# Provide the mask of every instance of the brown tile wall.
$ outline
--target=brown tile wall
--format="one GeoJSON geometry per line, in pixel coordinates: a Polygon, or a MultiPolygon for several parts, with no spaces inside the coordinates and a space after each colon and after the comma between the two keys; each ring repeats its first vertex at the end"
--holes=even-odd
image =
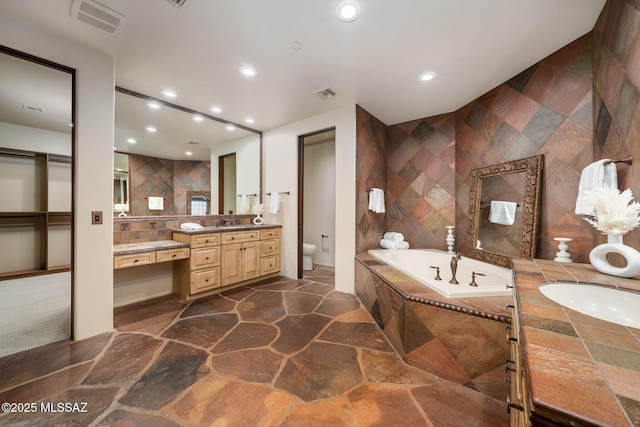
{"type": "Polygon", "coordinates": [[[401,232],[413,248],[433,248],[446,250],[446,225],[455,225],[455,118],[453,113],[394,125],[387,128],[387,230],[401,232]]]}
{"type": "Polygon", "coordinates": [[[357,115],[356,130],[357,137],[356,148],[357,170],[356,183],[356,214],[357,218],[356,237],[356,254],[379,247],[379,242],[387,227],[387,215],[381,213],[377,214],[368,210],[368,188],[382,188],[385,192],[385,201],[388,201],[386,176],[387,170],[386,152],[386,126],[380,121],[359,106],[355,110],[357,115]]]}
{"type": "MultiPolygon", "coordinates": [[[[572,237],[570,248],[574,262],[588,262],[588,254],[594,244],[594,231],[588,223],[573,213],[581,170],[593,160],[593,125],[592,38],[590,34],[577,40],[455,112],[387,127],[386,145],[387,179],[386,184],[387,228],[402,232],[414,247],[445,248],[445,225],[456,225],[456,247],[462,250],[467,228],[470,172],[474,168],[539,154],[545,154],[537,258],[553,259],[558,249],[553,237],[572,237]]],[[[359,210],[358,221],[364,219],[359,210]]],[[[357,157],[362,163],[361,151],[357,157]]]]}
{"type": "MultiPolygon", "coordinates": [[[[637,202],[640,198],[640,107],[640,4],[636,1],[608,0],[594,28],[593,38],[594,54],[594,121],[595,125],[593,151],[594,159],[610,158],[619,159],[629,155],[634,156],[635,162],[632,166],[618,165],[618,180],[620,189],[631,188],[637,202]]],[[[636,248],[640,248],[640,230],[636,229],[624,236],[625,243],[636,248]]],[[[604,242],[605,237],[596,232],[598,244],[604,242]]]]}
{"type": "Polygon", "coordinates": [[[202,161],[179,161],[129,154],[129,163],[130,187],[137,189],[131,193],[130,210],[129,215],[134,216],[186,215],[187,211],[186,201],[187,197],[186,191],[210,191],[210,177],[211,171],[210,162],[202,161]],[[151,196],[156,197],[164,197],[164,211],[148,210],[147,198],[151,196]]]}

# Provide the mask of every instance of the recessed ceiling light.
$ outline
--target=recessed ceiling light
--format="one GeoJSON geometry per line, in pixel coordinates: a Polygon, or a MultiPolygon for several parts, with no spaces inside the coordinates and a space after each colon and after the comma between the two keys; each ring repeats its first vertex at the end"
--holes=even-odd
{"type": "Polygon", "coordinates": [[[214,105],[215,106],[211,106],[210,109],[213,113],[219,114],[223,111],[221,107],[214,105]]]}
{"type": "Polygon", "coordinates": [[[135,138],[127,138],[127,142],[131,144],[133,144],[137,142],[135,138]]]}
{"type": "Polygon", "coordinates": [[[302,44],[300,42],[296,41],[295,41],[291,43],[291,47],[292,49],[297,51],[302,49],[302,44]]]}
{"type": "Polygon", "coordinates": [[[256,122],[255,121],[253,118],[249,117],[248,117],[244,119],[244,122],[248,124],[252,124],[256,122]]]}
{"type": "Polygon", "coordinates": [[[253,67],[249,66],[242,66],[239,70],[242,75],[246,77],[255,77],[257,74],[257,72],[253,67]]]}
{"type": "Polygon", "coordinates": [[[193,153],[189,151],[187,151],[185,153],[187,156],[191,156],[193,153]]]}
{"type": "Polygon", "coordinates": [[[229,124],[229,125],[226,126],[226,130],[231,131],[235,130],[237,128],[234,126],[229,124]]]}
{"type": "Polygon", "coordinates": [[[336,15],[337,19],[343,22],[351,22],[356,20],[360,15],[361,10],[360,5],[357,1],[351,0],[344,0],[337,5],[336,10],[336,15]]]}
{"type": "Polygon", "coordinates": [[[194,115],[193,118],[194,121],[198,122],[202,122],[204,121],[204,117],[198,115],[194,115]]]}
{"type": "Polygon", "coordinates": [[[161,108],[160,104],[159,104],[155,102],[151,102],[147,103],[147,105],[150,109],[155,110],[157,110],[161,108]]]}
{"type": "Polygon", "coordinates": [[[162,93],[165,97],[172,98],[176,98],[177,96],[176,92],[174,90],[170,89],[166,89],[162,91],[162,93]]]}
{"type": "Polygon", "coordinates": [[[428,81],[433,79],[436,77],[436,73],[434,72],[426,72],[421,74],[420,74],[418,78],[421,81],[428,81]]]}
{"type": "Polygon", "coordinates": [[[147,128],[146,126],[146,130],[151,133],[155,133],[157,130],[156,128],[152,126],[148,126],[147,128]]]}

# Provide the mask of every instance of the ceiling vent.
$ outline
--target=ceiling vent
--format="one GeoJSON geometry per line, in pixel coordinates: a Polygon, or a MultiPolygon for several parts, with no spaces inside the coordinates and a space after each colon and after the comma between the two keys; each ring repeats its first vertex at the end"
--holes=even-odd
{"type": "Polygon", "coordinates": [[[326,88],[315,93],[324,99],[326,99],[327,100],[332,98],[335,97],[336,93],[332,90],[330,88],[326,88]]]}
{"type": "Polygon", "coordinates": [[[173,5],[177,8],[184,11],[186,7],[191,0],[167,0],[169,3],[173,5]]]}
{"type": "Polygon", "coordinates": [[[120,32],[126,23],[126,18],[122,15],[107,7],[93,0],[74,0],[71,10],[71,17],[75,18],[80,21],[85,23],[101,31],[114,35],[120,32]]]}

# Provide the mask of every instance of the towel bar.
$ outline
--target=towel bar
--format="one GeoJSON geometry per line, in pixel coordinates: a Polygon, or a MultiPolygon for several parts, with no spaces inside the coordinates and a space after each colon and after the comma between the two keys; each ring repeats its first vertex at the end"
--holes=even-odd
{"type": "Polygon", "coordinates": [[[630,155],[628,155],[628,156],[622,159],[616,160],[609,160],[604,162],[605,165],[607,165],[613,162],[614,163],[624,163],[630,166],[633,162],[633,157],[630,155]]]}

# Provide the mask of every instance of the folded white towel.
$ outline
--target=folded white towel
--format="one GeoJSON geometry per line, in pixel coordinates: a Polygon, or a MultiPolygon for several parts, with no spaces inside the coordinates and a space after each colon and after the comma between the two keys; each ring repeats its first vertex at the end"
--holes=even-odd
{"type": "Polygon", "coordinates": [[[270,196],[270,213],[273,214],[277,214],[279,209],[279,206],[280,196],[278,192],[272,192],[270,196]]]}
{"type": "Polygon", "coordinates": [[[396,232],[387,232],[383,235],[383,239],[389,240],[397,242],[400,242],[404,240],[404,237],[402,233],[396,232]]]}
{"type": "Polygon", "coordinates": [[[489,221],[493,223],[504,225],[513,225],[515,218],[517,203],[513,202],[503,201],[491,201],[491,204],[489,216],[489,221]]]}
{"type": "Polygon", "coordinates": [[[401,241],[397,242],[392,240],[382,239],[380,242],[380,246],[385,249],[401,249],[399,250],[409,249],[409,243],[405,241],[401,241]]]}
{"type": "Polygon", "coordinates": [[[369,203],[368,208],[375,213],[385,213],[384,191],[379,188],[371,188],[369,195],[369,203]]]}
{"type": "Polygon", "coordinates": [[[162,210],[164,209],[163,205],[164,199],[163,197],[148,197],[148,209],[151,210],[162,210]]]}
{"type": "Polygon", "coordinates": [[[576,202],[575,214],[587,215],[591,215],[595,212],[593,205],[585,200],[585,193],[593,190],[597,188],[612,189],[618,189],[617,174],[617,170],[615,165],[612,161],[608,165],[603,164],[611,159],[602,159],[591,164],[584,168],[581,175],[578,191],[578,196],[576,202]]]}

